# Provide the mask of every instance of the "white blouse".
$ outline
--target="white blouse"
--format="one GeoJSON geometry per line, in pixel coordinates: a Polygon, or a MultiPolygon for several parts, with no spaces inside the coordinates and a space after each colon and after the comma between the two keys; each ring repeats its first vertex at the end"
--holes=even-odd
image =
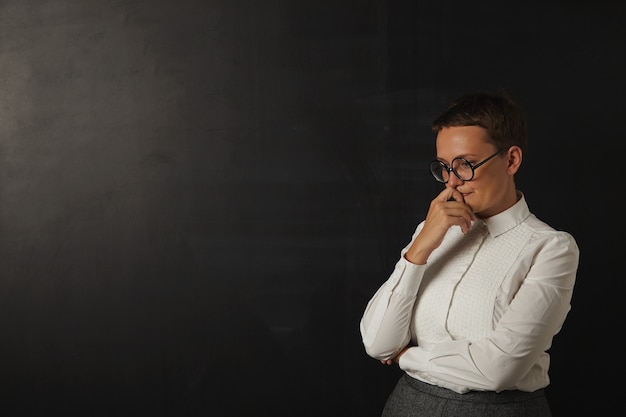
{"type": "MultiPolygon", "coordinates": [[[[403,250],[393,272],[368,303],[360,323],[360,328],[365,350],[371,357],[382,360],[392,358],[407,345],[412,345],[400,358],[399,366],[412,377],[462,393],[472,390],[500,391],[507,390],[535,391],[548,385],[549,350],[553,338],[560,330],[569,311],[578,266],[579,250],[574,238],[567,232],[556,230],[535,217],[530,211],[523,195],[514,206],[496,216],[473,222],[471,230],[464,235],[457,226],[450,228],[441,245],[430,255],[427,265],[414,265],[404,258],[410,243],[403,250]]],[[[415,230],[411,242],[424,226],[422,221],[415,230]]]]}

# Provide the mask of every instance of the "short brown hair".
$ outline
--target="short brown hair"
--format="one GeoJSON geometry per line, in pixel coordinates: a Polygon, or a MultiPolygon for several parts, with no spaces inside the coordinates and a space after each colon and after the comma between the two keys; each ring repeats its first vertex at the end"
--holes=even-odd
{"type": "Polygon", "coordinates": [[[437,132],[446,127],[471,126],[480,126],[487,130],[491,142],[500,150],[504,151],[514,145],[518,146],[525,152],[527,145],[527,125],[525,113],[520,104],[509,94],[503,91],[493,93],[477,92],[464,95],[453,101],[432,123],[433,132],[437,132]]]}

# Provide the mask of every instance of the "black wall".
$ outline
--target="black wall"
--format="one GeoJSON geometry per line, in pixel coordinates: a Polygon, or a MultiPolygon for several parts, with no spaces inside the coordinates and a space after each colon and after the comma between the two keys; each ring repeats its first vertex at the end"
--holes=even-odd
{"type": "Polygon", "coordinates": [[[269,1],[223,0],[204,1],[0,0],[0,410],[4,415],[33,416],[58,412],[65,416],[336,415],[377,417],[400,372],[365,356],[357,325],[368,298],[385,279],[438,188],[425,169],[435,150],[429,123],[449,100],[472,90],[506,88],[528,108],[531,144],[518,180],[535,215],[577,237],[582,254],[572,312],[554,344],[549,394],[555,417],[610,409],[618,392],[608,382],[625,374],[622,342],[624,277],[621,257],[626,220],[622,203],[626,70],[624,2],[496,2],[376,0],[269,1]]]}

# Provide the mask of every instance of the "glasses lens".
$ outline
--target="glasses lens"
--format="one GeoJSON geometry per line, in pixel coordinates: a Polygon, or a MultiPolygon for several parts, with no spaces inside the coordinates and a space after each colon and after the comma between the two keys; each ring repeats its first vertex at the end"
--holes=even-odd
{"type": "Polygon", "coordinates": [[[470,181],[473,177],[473,169],[471,164],[466,160],[462,158],[457,158],[452,161],[452,168],[455,173],[460,179],[464,181],[470,181]]]}
{"type": "Polygon", "coordinates": [[[449,173],[442,163],[439,161],[432,161],[430,164],[430,170],[432,174],[436,180],[443,183],[447,182],[449,173]]]}

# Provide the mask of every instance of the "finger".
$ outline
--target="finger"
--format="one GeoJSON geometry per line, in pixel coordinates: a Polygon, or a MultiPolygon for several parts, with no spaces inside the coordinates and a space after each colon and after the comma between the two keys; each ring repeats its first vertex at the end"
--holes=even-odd
{"type": "MultiPolygon", "coordinates": [[[[467,224],[471,226],[471,222],[477,219],[474,213],[471,208],[465,202],[463,195],[458,190],[454,189],[446,189],[440,196],[444,197],[446,202],[458,202],[463,204],[465,211],[468,215],[462,214],[466,219],[467,224]]],[[[460,214],[456,214],[457,216],[460,214]]]]}
{"type": "Polygon", "coordinates": [[[459,216],[455,219],[454,223],[458,225],[461,229],[462,233],[465,233],[471,229],[471,220],[463,216],[459,216]]]}
{"type": "Polygon", "coordinates": [[[454,189],[449,187],[447,187],[443,189],[435,200],[442,202],[455,201],[457,200],[453,197],[454,189]]]}
{"type": "Polygon", "coordinates": [[[441,195],[443,197],[442,201],[450,202],[451,201],[464,202],[464,200],[463,196],[459,191],[454,188],[448,187],[445,188],[441,195]]]}
{"type": "Polygon", "coordinates": [[[457,220],[457,223],[464,233],[467,227],[467,223],[463,216],[459,216],[457,220]]]}

